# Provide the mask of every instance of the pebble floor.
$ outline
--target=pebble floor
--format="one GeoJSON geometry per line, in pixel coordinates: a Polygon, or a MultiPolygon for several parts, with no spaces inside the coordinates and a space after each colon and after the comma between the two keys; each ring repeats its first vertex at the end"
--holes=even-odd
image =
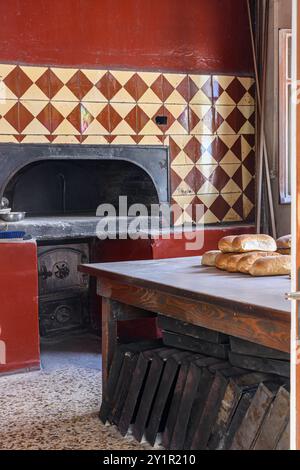
{"type": "Polygon", "coordinates": [[[42,371],[32,372],[0,377],[0,450],[14,449],[19,450],[81,450],[142,450],[150,447],[145,444],[139,444],[130,437],[123,438],[114,427],[101,424],[98,417],[101,400],[101,359],[99,347],[99,339],[90,335],[82,336],[76,336],[42,345],[42,371]]]}

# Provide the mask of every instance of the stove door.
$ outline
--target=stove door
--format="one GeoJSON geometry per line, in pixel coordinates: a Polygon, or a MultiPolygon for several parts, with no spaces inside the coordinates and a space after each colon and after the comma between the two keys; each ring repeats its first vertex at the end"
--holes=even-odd
{"type": "Polygon", "coordinates": [[[71,290],[75,291],[88,289],[88,277],[78,271],[78,265],[89,261],[88,248],[88,244],[74,244],[70,245],[63,245],[57,246],[39,247],[38,252],[39,287],[39,296],[58,294],[65,290],[71,290]]]}

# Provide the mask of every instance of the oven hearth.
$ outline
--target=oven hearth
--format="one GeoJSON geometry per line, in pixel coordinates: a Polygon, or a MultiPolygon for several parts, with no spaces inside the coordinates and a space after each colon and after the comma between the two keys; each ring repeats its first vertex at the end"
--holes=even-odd
{"type": "MultiPolygon", "coordinates": [[[[152,204],[169,203],[168,147],[112,146],[95,146],[24,144],[25,145],[0,144],[0,197],[5,196],[9,201],[13,211],[26,211],[26,217],[22,222],[8,223],[0,222],[0,229],[23,230],[38,241],[39,297],[40,331],[42,337],[51,337],[78,329],[91,328],[89,305],[91,290],[88,279],[77,271],[77,266],[83,263],[96,261],[90,255],[92,243],[96,240],[98,224],[101,219],[95,215],[100,204],[111,204],[116,210],[115,224],[116,230],[121,224],[123,232],[127,233],[127,228],[131,221],[131,217],[119,217],[119,196],[126,196],[128,207],[133,204],[143,204],[149,209],[152,204]]],[[[151,218],[147,216],[146,221],[150,230],[151,218]]]]}

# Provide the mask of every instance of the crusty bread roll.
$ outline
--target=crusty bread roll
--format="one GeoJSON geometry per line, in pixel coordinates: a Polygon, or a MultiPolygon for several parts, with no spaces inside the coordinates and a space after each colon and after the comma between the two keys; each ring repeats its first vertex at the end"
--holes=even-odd
{"type": "Polygon", "coordinates": [[[224,253],[231,253],[234,251],[232,246],[233,242],[236,237],[237,236],[227,236],[225,237],[224,237],[219,241],[218,246],[219,250],[223,252],[224,253]]]}
{"type": "Polygon", "coordinates": [[[226,271],[227,269],[227,265],[229,260],[232,255],[231,253],[220,253],[216,258],[216,267],[219,269],[226,271]]]}
{"type": "Polygon", "coordinates": [[[289,248],[285,249],[281,248],[283,249],[277,249],[277,253],[283,255],[291,255],[291,249],[289,248]]]}
{"type": "Polygon", "coordinates": [[[204,254],[202,257],[202,265],[204,266],[215,267],[216,265],[216,258],[220,253],[221,255],[221,251],[217,250],[213,250],[205,253],[204,254]]]}
{"type": "Polygon", "coordinates": [[[232,254],[229,258],[227,262],[227,271],[233,273],[239,272],[238,271],[238,265],[241,260],[242,259],[246,256],[248,255],[244,253],[238,254],[232,254]]]}
{"type": "Polygon", "coordinates": [[[291,256],[285,255],[281,255],[277,257],[269,257],[261,258],[257,259],[250,269],[249,273],[253,276],[269,276],[286,275],[290,274],[291,270],[291,256]]]}
{"type": "Polygon", "coordinates": [[[244,274],[249,274],[249,271],[251,267],[256,261],[257,259],[265,257],[276,257],[280,256],[280,254],[276,252],[250,252],[252,253],[247,253],[242,256],[237,266],[237,271],[244,274]]]}
{"type": "Polygon", "coordinates": [[[272,237],[268,235],[258,234],[251,234],[249,235],[241,235],[235,237],[232,243],[233,250],[240,253],[244,252],[259,251],[267,251],[274,252],[278,249],[275,241],[272,237]]]}
{"type": "Polygon", "coordinates": [[[284,236],[279,238],[276,242],[278,250],[291,249],[291,235],[286,235],[284,236]]]}

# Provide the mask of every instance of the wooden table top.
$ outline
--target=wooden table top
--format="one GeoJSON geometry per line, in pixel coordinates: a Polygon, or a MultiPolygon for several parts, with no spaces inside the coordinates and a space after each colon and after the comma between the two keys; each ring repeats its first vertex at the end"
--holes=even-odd
{"type": "Polygon", "coordinates": [[[264,313],[265,312],[277,314],[285,317],[289,322],[291,306],[289,301],[285,299],[285,294],[290,291],[290,280],[288,276],[268,277],[255,277],[239,274],[232,274],[215,269],[201,266],[199,257],[189,257],[172,259],[121,262],[81,265],[79,269],[83,272],[98,277],[105,277],[118,282],[147,288],[200,301],[218,304],[227,307],[240,308],[244,311],[264,313]]]}

